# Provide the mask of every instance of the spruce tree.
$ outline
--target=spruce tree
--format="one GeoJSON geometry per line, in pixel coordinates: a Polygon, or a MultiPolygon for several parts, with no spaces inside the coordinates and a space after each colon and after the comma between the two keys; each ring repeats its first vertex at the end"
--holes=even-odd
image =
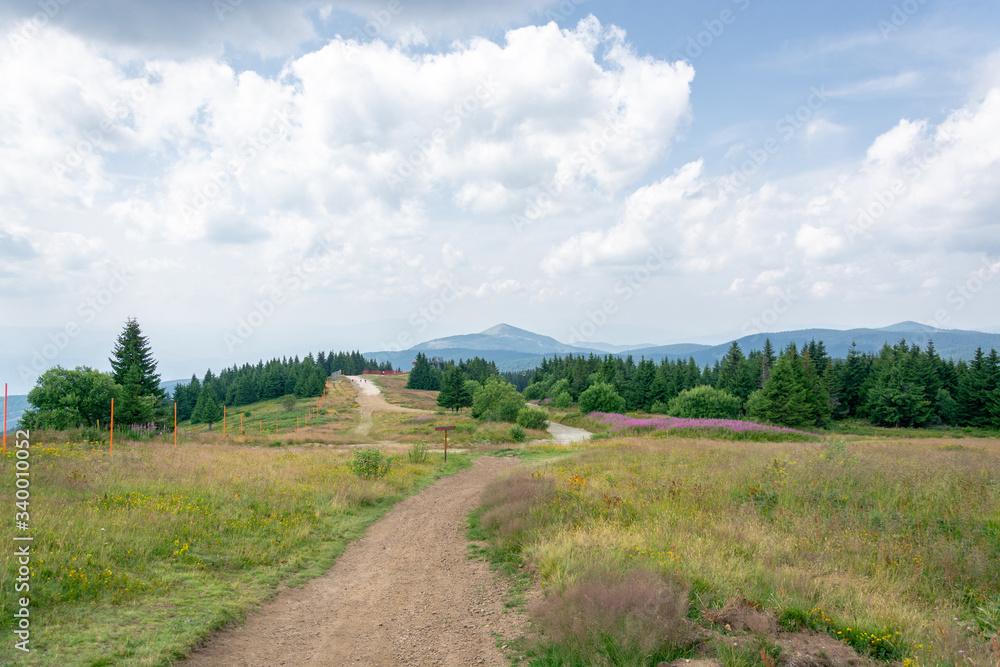
{"type": "Polygon", "coordinates": [[[441,378],[440,371],[432,366],[424,353],[418,352],[413,368],[409,375],[406,388],[428,390],[439,390],[441,387],[441,378]]]}
{"type": "Polygon", "coordinates": [[[165,397],[165,393],[160,387],[160,377],[156,370],[157,363],[153,358],[148,340],[142,333],[139,324],[135,318],[129,317],[116,342],[109,360],[112,367],[112,379],[123,388],[116,410],[119,423],[126,424],[146,423],[153,418],[155,410],[165,397]]]}
{"type": "Polygon", "coordinates": [[[437,400],[439,406],[456,411],[462,407],[472,407],[472,396],[467,387],[465,373],[458,367],[452,366],[445,371],[441,384],[441,390],[437,400]]]}
{"type": "Polygon", "coordinates": [[[192,424],[201,423],[206,423],[211,424],[222,419],[223,415],[223,409],[219,404],[217,395],[215,390],[214,383],[206,383],[203,387],[199,394],[198,399],[191,417],[192,424]]]}

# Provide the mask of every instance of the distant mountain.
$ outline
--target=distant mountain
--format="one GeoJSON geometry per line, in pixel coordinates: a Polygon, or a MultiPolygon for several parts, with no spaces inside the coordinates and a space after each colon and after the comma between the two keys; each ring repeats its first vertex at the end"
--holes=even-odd
{"type": "Polygon", "coordinates": [[[502,350],[522,353],[545,354],[556,352],[568,354],[578,352],[579,348],[562,343],[551,337],[537,334],[505,324],[500,324],[479,333],[454,336],[432,340],[413,346],[410,350],[428,352],[457,349],[482,351],[487,350],[502,350]]]}
{"type": "MultiPolygon", "coordinates": [[[[30,405],[27,400],[27,395],[9,395],[7,402],[7,429],[8,433],[16,429],[21,416],[30,405]]],[[[0,425],[0,430],[2,430],[2,425],[0,425]]]]}
{"type": "MultiPolygon", "coordinates": [[[[885,344],[894,345],[902,340],[925,349],[929,342],[933,342],[937,354],[946,359],[971,359],[977,348],[1000,350],[1000,334],[955,330],[940,330],[913,322],[905,322],[878,329],[865,328],[845,330],[823,329],[809,329],[748,335],[737,340],[743,353],[763,349],[765,340],[770,339],[774,350],[778,352],[792,342],[800,346],[813,340],[822,341],[828,354],[835,358],[845,358],[853,341],[860,352],[877,353],[885,344]]],[[[634,350],[630,352],[634,358],[643,357],[659,361],[666,357],[672,359],[693,357],[699,365],[712,365],[715,361],[724,358],[731,342],[715,346],[700,346],[704,349],[687,352],[678,351],[676,346],[661,346],[634,350]]]]}
{"type": "Polygon", "coordinates": [[[655,345],[649,343],[625,345],[616,345],[600,342],[588,342],[586,346],[576,348],[587,352],[594,350],[602,352],[615,354],[621,352],[626,352],[633,349],[652,347],[655,345]]]}
{"type": "MultiPolygon", "coordinates": [[[[647,358],[655,361],[692,358],[700,365],[712,365],[726,354],[731,342],[718,345],[687,343],[658,346],[617,346],[604,343],[592,343],[588,347],[567,345],[551,337],[537,334],[505,324],[500,324],[479,333],[452,336],[428,341],[399,352],[378,351],[364,353],[364,357],[392,363],[394,367],[408,371],[418,352],[449,361],[465,360],[478,356],[495,362],[501,371],[533,370],[546,357],[595,354],[602,356],[610,353],[620,357],[647,358]]],[[[878,352],[884,344],[894,345],[903,339],[924,348],[932,340],[940,357],[958,359],[971,359],[977,347],[1000,349],[1000,334],[955,330],[941,330],[914,322],[902,322],[885,327],[842,330],[817,328],[743,336],[737,340],[744,353],[763,348],[765,340],[769,339],[777,353],[792,342],[801,345],[812,340],[823,341],[830,357],[845,357],[853,341],[861,352],[878,352]]]]}

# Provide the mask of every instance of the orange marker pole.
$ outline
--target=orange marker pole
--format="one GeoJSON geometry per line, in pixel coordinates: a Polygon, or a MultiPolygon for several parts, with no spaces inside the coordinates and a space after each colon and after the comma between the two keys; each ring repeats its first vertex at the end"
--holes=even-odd
{"type": "Polygon", "coordinates": [[[177,444],[177,404],[178,403],[174,402],[174,444],[175,448],[177,444]]]}
{"type": "Polygon", "coordinates": [[[112,396],[111,403],[110,431],[110,453],[113,454],[113,436],[114,414],[114,399],[112,396]]]}
{"type": "Polygon", "coordinates": [[[240,417],[240,434],[242,435],[244,434],[243,421],[243,416],[244,416],[241,412],[240,417]]]}
{"type": "Polygon", "coordinates": [[[259,434],[262,434],[262,421],[263,420],[259,421],[259,434]]]}

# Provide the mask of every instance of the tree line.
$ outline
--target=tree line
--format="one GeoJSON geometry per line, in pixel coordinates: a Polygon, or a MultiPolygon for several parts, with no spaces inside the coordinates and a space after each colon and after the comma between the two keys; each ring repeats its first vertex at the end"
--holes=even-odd
{"type": "Polygon", "coordinates": [[[293,358],[272,359],[266,363],[262,360],[255,365],[246,364],[225,369],[214,375],[210,368],[201,380],[194,374],[189,383],[175,386],[173,399],[177,404],[177,416],[179,421],[189,420],[193,423],[211,423],[222,419],[222,405],[236,407],[289,395],[299,398],[322,396],[328,376],[338,369],[347,375],[357,375],[365,371],[393,370],[391,363],[365,359],[360,352],[321,352],[315,357],[310,353],[301,361],[297,355],[293,358]]]}
{"type": "Polygon", "coordinates": [[[699,367],[693,359],[656,362],[611,356],[567,356],[544,360],[532,374],[523,393],[526,399],[549,399],[560,408],[568,406],[596,384],[606,385],[623,400],[624,410],[667,413],[695,388],[706,387],[717,393],[698,391],[699,402],[708,400],[742,417],[794,427],[826,426],[834,419],[862,419],[881,426],[916,427],[943,425],[1000,428],[1000,360],[995,349],[986,354],[980,348],[970,362],[941,359],[931,341],[924,350],[903,340],[892,346],[887,344],[877,353],[861,353],[853,344],[846,358],[830,358],[823,342],[813,340],[800,347],[792,343],[778,354],[767,339],[763,349],[744,354],[737,342],[732,343],[726,355],[711,366],[699,367]]]}

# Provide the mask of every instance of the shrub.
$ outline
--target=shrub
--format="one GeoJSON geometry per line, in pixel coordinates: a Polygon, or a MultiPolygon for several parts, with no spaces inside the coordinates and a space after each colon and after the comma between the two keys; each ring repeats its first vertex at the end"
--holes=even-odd
{"type": "Polygon", "coordinates": [[[283,397],[281,401],[281,404],[285,411],[290,411],[294,409],[296,404],[296,399],[294,395],[290,394],[283,397]]]}
{"type": "Polygon", "coordinates": [[[625,399],[618,394],[612,385],[601,382],[597,382],[581,394],[578,401],[581,412],[588,414],[596,411],[610,413],[624,413],[626,405],[625,399]]]}
{"type": "Polygon", "coordinates": [[[650,413],[655,414],[667,414],[669,409],[667,405],[660,401],[655,401],[650,409],[650,413]]]}
{"type": "Polygon", "coordinates": [[[533,383],[526,387],[522,393],[525,400],[535,400],[544,398],[545,388],[542,383],[533,383]]]}
{"type": "Polygon", "coordinates": [[[429,462],[430,458],[428,452],[428,446],[424,443],[414,443],[410,448],[408,452],[408,458],[410,463],[417,464],[425,464],[429,462]]]}
{"type": "Polygon", "coordinates": [[[559,594],[551,594],[536,607],[534,616],[549,637],[572,655],[586,660],[586,664],[641,665],[671,659],[678,650],[688,645],[691,639],[685,625],[689,593],[677,581],[668,580],[650,569],[631,569],[623,574],[599,569],[587,573],[559,594]]]}
{"type": "Polygon", "coordinates": [[[351,470],[359,477],[370,480],[378,479],[385,476],[391,468],[392,464],[392,457],[384,455],[381,451],[374,447],[370,446],[360,450],[355,450],[354,457],[350,463],[351,470]]]}
{"type": "Polygon", "coordinates": [[[547,415],[542,410],[530,407],[524,407],[518,412],[516,420],[517,425],[524,428],[537,429],[545,429],[547,421],[547,415]]]}
{"type": "Polygon", "coordinates": [[[568,392],[570,387],[569,379],[563,378],[556,382],[548,389],[547,396],[550,398],[555,398],[563,392],[568,392]]]}
{"type": "Polygon", "coordinates": [[[485,487],[481,497],[481,508],[475,522],[496,551],[509,556],[519,553],[526,540],[529,529],[542,524],[547,520],[544,509],[555,494],[555,483],[548,477],[534,475],[528,470],[519,467],[509,474],[498,477],[485,487]]]}
{"type": "Polygon", "coordinates": [[[526,438],[526,434],[524,428],[516,424],[511,427],[509,433],[510,437],[513,442],[523,442],[526,438]]]}
{"type": "Polygon", "coordinates": [[[568,408],[572,404],[572,400],[571,396],[568,391],[562,391],[553,401],[553,406],[560,409],[564,409],[568,408]]]}
{"type": "Polygon", "coordinates": [[[683,391],[670,401],[668,413],[673,416],[685,418],[736,419],[740,416],[740,400],[724,391],[707,386],[701,386],[683,391]]]}
{"type": "Polygon", "coordinates": [[[491,377],[486,382],[474,395],[472,411],[472,416],[483,421],[496,421],[515,422],[521,408],[525,407],[525,401],[522,395],[518,393],[514,386],[497,377],[491,377]]]}

